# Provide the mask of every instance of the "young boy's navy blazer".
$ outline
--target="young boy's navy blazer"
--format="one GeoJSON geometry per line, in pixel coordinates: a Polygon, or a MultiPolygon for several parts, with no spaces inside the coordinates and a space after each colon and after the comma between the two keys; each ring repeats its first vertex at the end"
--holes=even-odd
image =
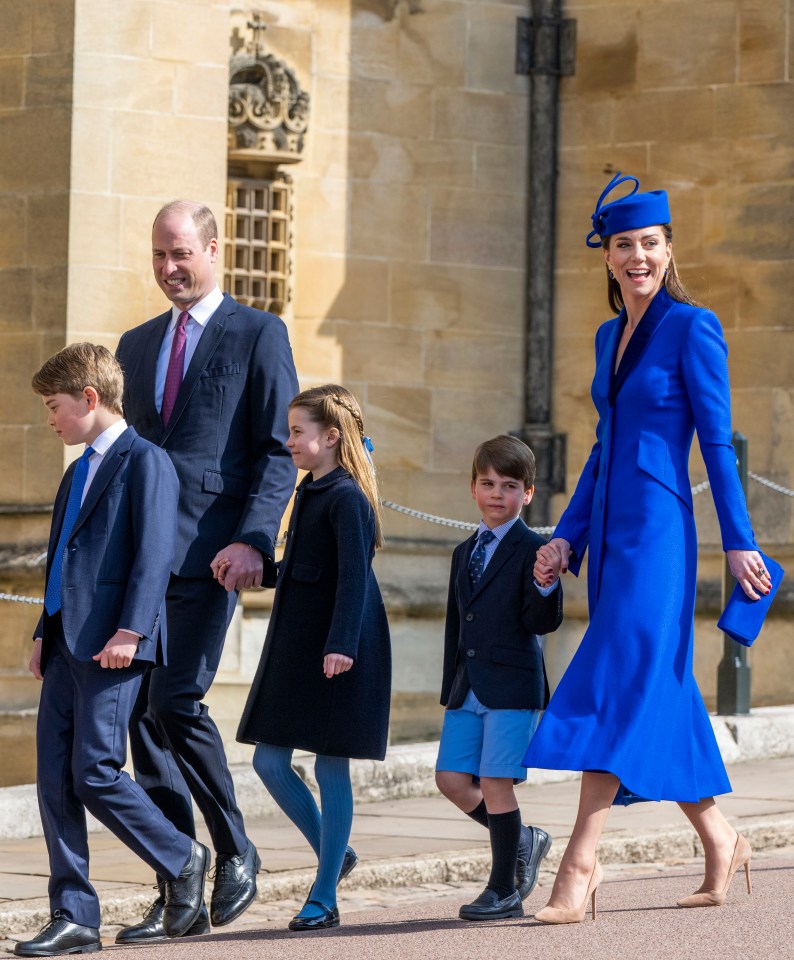
{"type": "Polygon", "coordinates": [[[562,584],[544,598],[534,583],[533,569],[537,550],[545,541],[518,518],[499,544],[477,585],[471,585],[468,564],[476,539],[476,534],[457,546],[453,554],[447,608],[441,703],[451,709],[460,708],[470,688],[482,705],[492,709],[543,709],[548,701],[548,688],[538,635],[554,631],[562,621],[562,584]]]}
{"type": "MultiPolygon", "coordinates": [[[[64,639],[71,654],[79,661],[90,661],[121,626],[141,634],[136,657],[140,661],[165,662],[165,621],[162,610],[173,559],[179,489],[176,473],[167,453],[140,438],[131,426],[108,449],[89,487],[65,549],[62,572],[62,618],[64,639]]],[[[48,577],[58,540],[75,468],[73,463],[66,471],[55,499],[46,569],[48,577]]],[[[49,653],[43,613],[33,636],[43,636],[42,667],[49,653]]]]}
{"type": "MultiPolygon", "coordinates": [[[[191,852],[190,839],[176,829],[122,769],[126,760],[128,722],[140,687],[150,664],[165,659],[165,619],[161,611],[173,561],[179,484],[168,454],[138,436],[129,426],[107,450],[89,487],[65,549],[62,572],[62,610],[52,618],[44,612],[33,636],[42,637],[42,690],[37,721],[38,799],[50,862],[49,896],[51,908],[77,924],[97,929],[100,919],[99,900],[88,876],[88,850],[85,817],[86,808],[162,876],[172,878],[183,868],[191,852]],[[121,627],[142,634],[136,656],[127,668],[104,668],[92,659],[121,627]]],[[[48,577],[62,526],[75,465],[68,467],[55,500],[47,561],[48,577]]]]}

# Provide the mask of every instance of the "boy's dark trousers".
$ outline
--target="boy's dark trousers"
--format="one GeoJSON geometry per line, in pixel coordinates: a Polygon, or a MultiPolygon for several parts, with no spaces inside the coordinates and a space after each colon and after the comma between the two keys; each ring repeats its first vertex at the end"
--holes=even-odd
{"type": "Polygon", "coordinates": [[[86,808],[160,875],[171,878],[178,875],[192,854],[188,838],[178,832],[122,768],[125,762],[129,716],[149,664],[135,660],[125,669],[102,668],[96,661],[80,661],[69,652],[64,639],[60,612],[52,617],[44,616],[44,643],[49,647],[37,721],[38,791],[39,806],[50,862],[49,896],[52,909],[59,909],[72,922],[95,929],[100,925],[99,899],[88,878],[89,858],[85,812],[86,808]]]}

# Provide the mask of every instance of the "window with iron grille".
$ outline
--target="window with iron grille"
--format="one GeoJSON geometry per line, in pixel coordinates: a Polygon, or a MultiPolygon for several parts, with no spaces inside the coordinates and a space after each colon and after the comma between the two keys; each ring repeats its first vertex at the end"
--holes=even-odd
{"type": "Polygon", "coordinates": [[[228,181],[224,261],[224,287],[239,303],[278,314],[282,314],[289,300],[289,258],[291,235],[291,185],[288,179],[261,179],[241,178],[228,181]]]}

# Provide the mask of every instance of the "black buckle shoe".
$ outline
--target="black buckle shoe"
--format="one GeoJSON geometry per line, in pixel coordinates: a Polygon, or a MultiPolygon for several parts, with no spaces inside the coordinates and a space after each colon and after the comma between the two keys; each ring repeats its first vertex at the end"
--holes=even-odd
{"type": "Polygon", "coordinates": [[[537,884],[540,863],[547,856],[552,844],[551,838],[545,830],[531,826],[522,827],[516,866],[515,877],[517,890],[522,901],[526,899],[537,884]]]}
{"type": "Polygon", "coordinates": [[[521,898],[516,890],[506,898],[500,898],[497,892],[487,887],[472,903],[462,906],[458,912],[461,919],[472,921],[505,919],[509,918],[522,917],[524,913],[521,898]]]}
{"type": "Polygon", "coordinates": [[[305,904],[314,904],[322,909],[322,913],[312,917],[305,917],[296,916],[288,923],[288,929],[294,932],[309,931],[332,928],[339,926],[340,922],[338,907],[329,908],[319,901],[310,899],[305,904]]]}
{"type": "Polygon", "coordinates": [[[351,846],[347,846],[339,873],[338,882],[340,882],[349,875],[359,862],[359,858],[351,846]]]}
{"type": "Polygon", "coordinates": [[[210,915],[213,926],[222,926],[230,923],[239,917],[256,897],[256,876],[261,866],[261,860],[253,843],[249,839],[246,851],[243,855],[232,856],[219,854],[216,858],[214,886],[211,898],[210,915]]]}
{"type": "Polygon", "coordinates": [[[76,924],[61,915],[60,911],[56,910],[48,922],[35,937],[28,941],[16,942],[14,949],[14,955],[24,957],[45,957],[61,955],[95,952],[102,949],[98,929],[76,924]]]}
{"type": "MultiPolygon", "coordinates": [[[[126,927],[119,931],[115,940],[116,944],[127,945],[163,941],[168,939],[163,926],[163,919],[164,896],[162,893],[145,912],[141,923],[126,927]]],[[[202,903],[198,918],[183,936],[195,936],[210,934],[210,922],[206,906],[202,903]]]]}
{"type": "Polygon", "coordinates": [[[202,844],[192,839],[192,853],[188,863],[177,878],[164,881],[164,902],[162,916],[163,927],[167,937],[182,937],[194,925],[199,916],[203,902],[205,880],[210,860],[210,851],[202,844]]]}

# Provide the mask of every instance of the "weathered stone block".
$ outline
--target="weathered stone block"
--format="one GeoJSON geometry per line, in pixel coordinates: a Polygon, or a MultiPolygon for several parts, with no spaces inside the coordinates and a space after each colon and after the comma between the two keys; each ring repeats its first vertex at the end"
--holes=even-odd
{"type": "Polygon", "coordinates": [[[369,12],[353,9],[351,22],[350,59],[349,67],[351,76],[372,79],[393,80],[398,74],[398,55],[400,24],[398,20],[385,21],[369,12]]]}
{"type": "Polygon", "coordinates": [[[122,201],[119,196],[79,193],[73,193],[69,220],[70,232],[70,262],[72,266],[85,265],[90,267],[115,268],[120,267],[120,246],[123,233],[121,213],[122,201]]]}
{"type": "MultiPolygon", "coordinates": [[[[596,97],[578,97],[568,96],[564,88],[560,104],[560,125],[559,136],[561,148],[582,146],[605,145],[612,147],[616,115],[622,108],[620,102],[607,95],[596,97]]],[[[630,141],[643,138],[623,137],[619,139],[630,141]]]]}
{"type": "Polygon", "coordinates": [[[430,259],[435,261],[518,268],[523,265],[525,256],[525,210],[523,205],[516,204],[514,196],[504,193],[438,189],[433,192],[430,225],[430,259]]]}
{"type": "Polygon", "coordinates": [[[30,6],[32,18],[32,50],[37,54],[62,52],[73,49],[75,12],[76,3],[59,0],[37,0],[33,4],[16,6],[30,6]]]}
{"type": "Polygon", "coordinates": [[[520,397],[523,389],[523,345],[521,337],[500,334],[447,331],[436,330],[426,333],[426,365],[425,380],[428,385],[435,387],[459,388],[463,385],[488,382],[498,383],[501,389],[520,397]]]}
{"type": "Polygon", "coordinates": [[[65,193],[31,196],[27,203],[28,216],[26,236],[26,262],[33,267],[44,268],[62,266],[66,264],[69,250],[69,196],[65,193]]]}
{"type": "Polygon", "coordinates": [[[716,252],[755,262],[766,260],[791,260],[794,256],[794,236],[791,230],[792,217],[794,213],[794,187],[786,183],[726,187],[717,194],[708,196],[704,211],[704,246],[716,252]]]}
{"type": "Polygon", "coordinates": [[[329,382],[344,382],[342,345],[337,341],[337,323],[321,318],[306,318],[296,317],[289,325],[290,339],[295,357],[298,376],[302,387],[329,382]]]}
{"type": "Polygon", "coordinates": [[[391,280],[389,291],[393,323],[425,330],[467,330],[505,334],[518,334],[523,329],[520,320],[524,307],[524,273],[520,270],[440,264],[395,263],[390,264],[391,280]]]}
{"type": "Polygon", "coordinates": [[[714,97],[716,91],[707,87],[695,87],[684,90],[672,89],[664,91],[651,90],[641,91],[626,98],[622,98],[614,104],[614,138],[619,142],[657,141],[666,139],[669,131],[675,130],[675,138],[679,143],[694,140],[699,141],[717,134],[724,137],[728,135],[715,119],[714,97]]]}
{"type": "Polygon", "coordinates": [[[469,143],[406,138],[374,134],[354,135],[350,137],[349,173],[352,177],[391,184],[406,182],[428,185],[471,187],[473,179],[473,145],[469,143]]]}
{"type": "Polygon", "coordinates": [[[295,303],[295,315],[302,318],[323,317],[361,322],[388,323],[389,303],[384,293],[388,285],[388,265],[385,261],[360,258],[347,258],[328,256],[307,251],[296,256],[295,303]]]}
{"type": "Polygon", "coordinates": [[[44,361],[40,361],[42,337],[32,333],[2,332],[0,336],[0,357],[2,357],[2,375],[0,375],[0,408],[3,412],[3,419],[6,426],[29,424],[34,411],[38,416],[37,400],[30,387],[30,378],[44,361]],[[30,398],[30,403],[25,402],[30,398]]]}
{"type": "Polygon", "coordinates": [[[32,326],[32,305],[33,271],[27,266],[7,269],[0,269],[0,282],[3,292],[3,296],[0,305],[0,333],[23,333],[30,330],[32,326]]]}
{"type": "Polygon", "coordinates": [[[3,452],[2,459],[2,469],[0,469],[0,503],[18,503],[24,487],[24,472],[25,428],[22,424],[14,426],[0,426],[0,448],[3,452]]]}
{"type": "MultiPolygon", "coordinates": [[[[301,246],[307,250],[340,255],[346,252],[348,247],[347,226],[349,196],[350,186],[345,180],[315,179],[303,179],[296,185],[295,196],[295,218],[301,224],[302,238],[301,246]]],[[[372,218],[372,209],[364,211],[372,218]]]]}
{"type": "Polygon", "coordinates": [[[335,324],[343,359],[343,382],[378,383],[382,385],[411,386],[422,386],[423,355],[422,340],[413,329],[369,324],[340,322],[335,324]]]}
{"type": "Polygon", "coordinates": [[[174,110],[178,116],[201,116],[213,118],[225,117],[228,106],[228,88],[227,84],[228,70],[226,64],[212,65],[178,64],[175,71],[174,98],[174,110]]]}
{"type": "Polygon", "coordinates": [[[112,170],[113,114],[111,110],[82,107],[74,111],[72,121],[72,154],[76,160],[71,167],[71,188],[76,191],[91,193],[109,192],[112,170]]]}
{"type": "Polygon", "coordinates": [[[739,0],[738,6],[739,26],[739,82],[750,83],[785,80],[786,58],[786,31],[783,26],[788,12],[785,0],[739,0]]]}
{"type": "Polygon", "coordinates": [[[739,331],[726,331],[726,337],[730,353],[738,361],[731,365],[731,381],[734,389],[750,388],[763,384],[768,388],[774,387],[789,388],[794,381],[794,330],[790,329],[739,331]]]}
{"type": "Polygon", "coordinates": [[[588,101],[595,95],[605,94],[611,97],[619,96],[633,90],[638,82],[637,67],[639,52],[637,15],[625,5],[603,4],[590,8],[585,7],[572,12],[565,9],[564,16],[574,16],[577,25],[576,56],[576,67],[574,76],[564,78],[562,82],[567,97],[583,97],[588,101]]]}
{"type": "MultiPolygon", "coordinates": [[[[110,267],[100,270],[89,264],[73,264],[70,268],[69,280],[71,289],[90,291],[90,295],[80,298],[69,299],[67,323],[70,340],[91,340],[102,335],[120,334],[131,325],[129,314],[130,305],[141,302],[149,279],[139,271],[110,267]]],[[[133,320],[137,323],[149,318],[140,317],[133,320]]]]}
{"type": "Polygon", "coordinates": [[[66,314],[68,267],[64,264],[63,266],[41,268],[34,270],[32,318],[34,327],[38,331],[64,337],[66,328],[66,314]]]}
{"type": "Polygon", "coordinates": [[[641,6],[638,13],[639,29],[639,52],[637,62],[637,80],[640,87],[687,87],[734,82],[736,71],[735,37],[736,33],[736,11],[734,5],[715,0],[703,0],[699,3],[677,2],[641,6]]]}
{"type": "Polygon", "coordinates": [[[504,144],[525,144],[527,138],[528,110],[526,97],[518,95],[441,89],[434,90],[434,100],[433,135],[438,138],[504,144]]]}
{"type": "Polygon", "coordinates": [[[739,324],[742,328],[760,327],[782,329],[790,329],[794,324],[791,305],[794,300],[794,272],[791,261],[754,262],[750,264],[739,263],[736,278],[736,302],[739,324]]]}
{"type": "Polygon", "coordinates": [[[72,102],[73,57],[71,53],[27,57],[25,61],[25,106],[49,108],[57,104],[69,108],[72,102]]]}
{"type": "Polygon", "coordinates": [[[3,29],[0,33],[0,56],[26,55],[30,52],[32,39],[32,20],[33,4],[21,4],[13,0],[0,0],[0,21],[3,25],[3,29]]]}
{"type": "MultiPolygon", "coordinates": [[[[81,52],[76,59],[74,71],[74,100],[76,106],[94,109],[102,108],[113,111],[140,110],[153,110],[159,113],[176,110],[177,88],[177,64],[146,58],[116,56],[105,53],[81,52]]],[[[196,68],[199,74],[203,68],[196,68]]]]}
{"type": "Polygon", "coordinates": [[[417,16],[403,15],[398,40],[399,69],[402,75],[411,77],[414,82],[453,87],[464,86],[466,61],[467,6],[459,3],[436,0],[417,16]]]}
{"type": "Polygon", "coordinates": [[[12,193],[18,195],[29,192],[40,192],[67,188],[69,180],[70,146],[69,111],[56,107],[51,109],[29,109],[15,113],[0,115],[0,193],[12,193]],[[20,163],[21,156],[25,158],[24,163],[20,163]]]}
{"type": "Polygon", "coordinates": [[[154,58],[181,62],[225,65],[228,59],[229,12],[226,4],[201,4],[199,16],[195,15],[197,5],[186,0],[149,5],[151,12],[151,44],[149,55],[154,58]]]}
{"type": "Polygon", "coordinates": [[[447,464],[450,469],[453,463],[461,469],[460,485],[467,488],[474,449],[480,443],[494,436],[520,429],[522,420],[522,393],[501,389],[487,389],[488,384],[501,387],[502,381],[490,377],[479,382],[475,380],[467,382],[461,377],[457,388],[435,390],[433,404],[433,460],[437,467],[447,464]]]}
{"type": "Polygon", "coordinates": [[[398,81],[393,82],[355,80],[350,82],[347,92],[349,99],[348,108],[349,126],[352,131],[363,131],[392,134],[404,137],[429,137],[431,132],[432,112],[432,94],[430,88],[398,81]]]}
{"type": "Polygon", "coordinates": [[[774,183],[782,181],[788,181],[794,178],[794,141],[791,136],[783,135],[770,128],[769,135],[737,139],[732,142],[733,172],[734,179],[738,182],[774,183]]]}
{"type": "Polygon", "coordinates": [[[794,111],[794,84],[787,82],[762,84],[734,84],[716,88],[714,92],[715,131],[719,136],[732,139],[746,139],[753,136],[774,137],[789,143],[791,139],[789,121],[794,111]]]}
{"type": "Polygon", "coordinates": [[[367,398],[365,406],[365,422],[367,433],[371,435],[376,449],[374,456],[378,467],[396,467],[402,469],[426,470],[430,467],[432,393],[426,389],[370,384],[367,390],[367,398]]]}
{"type": "Polygon", "coordinates": [[[0,111],[18,109],[22,107],[25,72],[25,60],[20,57],[3,57],[0,61],[0,111]]]}
{"type": "Polygon", "coordinates": [[[476,4],[468,6],[468,25],[465,58],[465,88],[472,90],[484,90],[511,93],[528,97],[529,78],[515,72],[516,26],[517,17],[515,8],[476,4]]]}
{"type": "MultiPolygon", "coordinates": [[[[166,8],[171,18],[171,31],[174,36],[185,37],[184,30],[190,28],[189,17],[179,17],[179,11],[171,4],[152,4],[146,0],[127,0],[109,5],[103,0],[76,0],[75,35],[74,49],[77,55],[90,52],[133,57],[148,57],[152,55],[151,40],[154,10],[159,10],[164,17],[166,8]]],[[[200,18],[192,18],[194,23],[200,18]]]]}
{"type": "Polygon", "coordinates": [[[411,185],[395,184],[385,191],[382,184],[353,181],[351,198],[349,252],[357,255],[420,261],[426,259],[428,220],[428,192],[426,188],[411,185]]]}
{"type": "Polygon", "coordinates": [[[28,228],[26,210],[26,199],[21,196],[8,194],[0,197],[0,263],[5,268],[23,266],[26,262],[26,233],[28,228]]]}

